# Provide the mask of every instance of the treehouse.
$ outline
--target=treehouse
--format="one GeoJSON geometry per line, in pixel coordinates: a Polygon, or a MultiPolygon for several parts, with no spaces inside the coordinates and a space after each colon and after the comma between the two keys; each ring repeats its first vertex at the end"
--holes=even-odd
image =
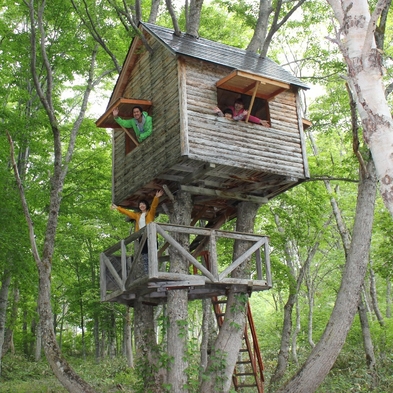
{"type": "MultiPolygon", "coordinates": [[[[112,192],[114,203],[128,209],[137,209],[139,200],[144,199],[151,200],[158,189],[164,189],[157,211],[167,213],[173,208],[174,194],[180,190],[192,194],[192,221],[190,226],[186,226],[153,222],[112,246],[101,254],[101,300],[134,306],[137,300],[153,305],[166,303],[168,291],[187,289],[189,300],[211,297],[219,328],[222,324],[224,315],[222,304],[228,291],[247,293],[266,290],[272,287],[268,236],[219,230],[223,223],[237,216],[237,206],[242,200],[263,204],[308,178],[309,174],[303,131],[310,123],[302,117],[299,93],[306,85],[274,62],[250,52],[186,34],[175,35],[170,29],[147,23],[139,23],[140,33],[133,40],[106,111],[96,122],[96,126],[113,129],[113,161],[112,192]],[[119,125],[111,114],[116,107],[122,119],[132,119],[134,106],[139,106],[153,117],[153,132],[140,144],[133,130],[119,125]],[[240,97],[249,113],[243,122],[215,115],[214,107],[222,110],[233,105],[240,97]],[[232,248],[237,241],[247,242],[248,248],[233,261],[221,261],[222,256],[217,252],[220,242],[232,248]],[[188,273],[175,273],[170,269],[169,246],[182,256],[189,266],[188,273]],[[148,272],[143,272],[140,255],[144,242],[148,243],[148,272]],[[178,234],[188,235],[191,240],[190,248],[185,249],[176,240],[178,234]],[[251,122],[250,114],[266,121],[268,126],[251,122]],[[245,276],[239,277],[239,270],[245,276]]],[[[263,392],[263,367],[249,305],[247,309],[248,320],[244,335],[245,349],[233,376],[234,389],[249,386],[259,393],[263,392]],[[252,371],[245,371],[245,363],[250,364],[252,371]],[[247,382],[245,375],[251,375],[251,383],[247,382]],[[248,353],[249,359],[242,359],[248,353]]]]}
{"type": "MultiPolygon", "coordinates": [[[[141,198],[152,199],[157,189],[165,185],[172,194],[181,189],[190,192],[193,197],[193,220],[205,220],[212,226],[218,227],[226,220],[236,216],[236,205],[241,201],[251,201],[263,204],[279,194],[300,183],[309,176],[303,129],[307,122],[303,118],[300,103],[299,90],[308,88],[300,80],[272,61],[256,54],[201,38],[197,38],[183,34],[177,36],[170,29],[147,23],[140,23],[140,36],[136,36],[133,40],[106,111],[96,122],[97,127],[113,128],[113,201],[118,205],[131,209],[136,208],[141,198]],[[132,108],[138,104],[153,117],[153,134],[139,144],[132,129],[121,128],[115,121],[112,115],[113,108],[118,108],[120,118],[127,119],[132,117],[132,108]],[[234,103],[236,98],[242,98],[251,114],[268,121],[271,127],[266,127],[246,121],[234,121],[216,115],[213,110],[217,106],[223,110],[234,103]]],[[[171,201],[168,197],[160,206],[159,211],[171,208],[171,201]]]]}
{"type": "Polygon", "coordinates": [[[173,195],[180,190],[189,192],[193,196],[192,225],[203,222],[203,228],[151,224],[105,251],[101,259],[101,299],[133,305],[137,296],[152,304],[164,302],[168,288],[188,287],[190,299],[221,295],[232,285],[239,291],[259,291],[271,288],[271,279],[267,237],[256,235],[218,231],[224,222],[237,216],[237,205],[241,200],[262,204],[303,181],[309,176],[303,131],[309,124],[302,116],[299,92],[308,87],[276,63],[251,52],[185,34],[175,35],[170,29],[147,23],[139,23],[140,33],[133,40],[106,111],[96,122],[96,126],[113,129],[113,164],[112,191],[114,203],[128,209],[137,209],[140,198],[152,200],[157,189],[162,188],[167,192],[161,199],[157,211],[167,213],[172,207],[173,195]],[[140,144],[133,130],[117,124],[112,113],[116,107],[122,120],[131,118],[136,104],[153,117],[153,133],[140,144]],[[220,270],[216,247],[224,238],[250,241],[250,249],[242,256],[220,270]],[[168,256],[165,251],[169,244],[177,249],[190,264],[190,274],[177,275],[162,267],[168,256]],[[249,113],[243,122],[215,115],[214,108],[218,107],[222,110],[232,105],[237,98],[242,99],[249,113]],[[135,271],[133,261],[137,260],[140,254],[133,244],[141,237],[149,246],[149,271],[141,277],[135,271]],[[246,278],[230,278],[232,271],[251,258],[254,269],[246,278]],[[172,236],[173,232],[186,233],[193,238],[190,250],[182,250],[172,236]],[[268,121],[268,126],[249,122],[249,114],[268,121]],[[157,250],[157,235],[161,239],[163,247],[157,250]],[[127,254],[127,247],[134,250],[127,254]]]}

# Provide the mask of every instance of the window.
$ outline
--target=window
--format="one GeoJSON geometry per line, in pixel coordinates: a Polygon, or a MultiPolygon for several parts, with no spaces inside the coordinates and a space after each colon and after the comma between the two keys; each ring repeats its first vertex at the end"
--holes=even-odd
{"type": "Polygon", "coordinates": [[[249,110],[251,115],[255,116],[261,119],[266,120],[270,123],[270,119],[269,106],[268,102],[283,91],[290,88],[289,84],[265,78],[259,75],[239,70],[234,70],[233,72],[216,83],[217,89],[217,93],[218,105],[220,109],[224,109],[229,106],[233,106],[235,99],[242,98],[245,108],[249,110]]]}
{"type": "Polygon", "coordinates": [[[119,116],[124,119],[129,119],[133,117],[132,111],[135,106],[141,106],[144,111],[148,112],[149,115],[151,115],[152,102],[147,100],[143,100],[123,98],[119,98],[116,102],[110,105],[106,111],[96,122],[97,127],[118,129],[122,129],[125,133],[125,154],[127,154],[136,148],[139,144],[137,141],[135,134],[133,130],[124,128],[117,124],[113,117],[112,112],[114,108],[119,108],[119,116]]]}

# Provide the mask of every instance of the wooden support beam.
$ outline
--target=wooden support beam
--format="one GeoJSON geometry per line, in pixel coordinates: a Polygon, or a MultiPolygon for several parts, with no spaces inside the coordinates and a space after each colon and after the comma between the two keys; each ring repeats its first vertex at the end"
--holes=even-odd
{"type": "Polygon", "coordinates": [[[192,182],[198,179],[209,172],[210,170],[215,168],[216,167],[215,164],[211,163],[207,163],[205,164],[195,171],[184,177],[182,181],[183,184],[187,184],[192,182]]]}
{"type": "Polygon", "coordinates": [[[139,144],[135,138],[133,136],[129,130],[128,130],[124,127],[120,125],[121,129],[127,134],[136,146],[139,146],[139,144]]]}
{"type": "Polygon", "coordinates": [[[255,85],[255,87],[252,96],[249,108],[248,109],[248,113],[246,118],[246,122],[248,122],[254,103],[256,95],[256,94],[261,83],[260,81],[257,81],[255,85]]]}
{"type": "Polygon", "coordinates": [[[268,198],[255,196],[251,195],[246,195],[239,193],[233,193],[229,192],[210,189],[197,187],[193,186],[181,185],[181,190],[189,192],[192,194],[209,196],[222,198],[225,199],[232,199],[252,202],[261,204],[265,204],[268,202],[268,198]]]}

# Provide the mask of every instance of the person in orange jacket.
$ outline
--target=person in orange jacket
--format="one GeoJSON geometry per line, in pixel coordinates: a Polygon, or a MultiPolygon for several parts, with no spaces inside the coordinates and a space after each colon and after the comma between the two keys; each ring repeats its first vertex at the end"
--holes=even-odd
{"type": "MultiPolygon", "coordinates": [[[[144,200],[140,200],[138,206],[141,212],[136,212],[123,208],[112,203],[111,209],[116,209],[121,213],[126,215],[132,219],[136,220],[135,229],[136,232],[150,223],[154,221],[155,216],[157,207],[159,202],[159,198],[163,195],[163,190],[158,190],[153,200],[150,207],[148,201],[144,200]]],[[[148,249],[147,242],[145,242],[141,253],[145,275],[148,273],[148,249]]]]}

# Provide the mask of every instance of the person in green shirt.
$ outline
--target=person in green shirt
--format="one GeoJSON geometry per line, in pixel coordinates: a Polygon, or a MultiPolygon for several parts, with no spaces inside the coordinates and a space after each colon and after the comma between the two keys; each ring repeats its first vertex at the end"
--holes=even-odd
{"type": "Polygon", "coordinates": [[[123,127],[128,128],[132,128],[134,131],[137,138],[138,142],[141,142],[147,138],[152,134],[152,127],[153,129],[152,121],[152,117],[139,106],[135,106],[133,109],[133,119],[123,119],[118,116],[119,112],[118,108],[115,108],[112,113],[114,118],[117,123],[123,127]]]}

